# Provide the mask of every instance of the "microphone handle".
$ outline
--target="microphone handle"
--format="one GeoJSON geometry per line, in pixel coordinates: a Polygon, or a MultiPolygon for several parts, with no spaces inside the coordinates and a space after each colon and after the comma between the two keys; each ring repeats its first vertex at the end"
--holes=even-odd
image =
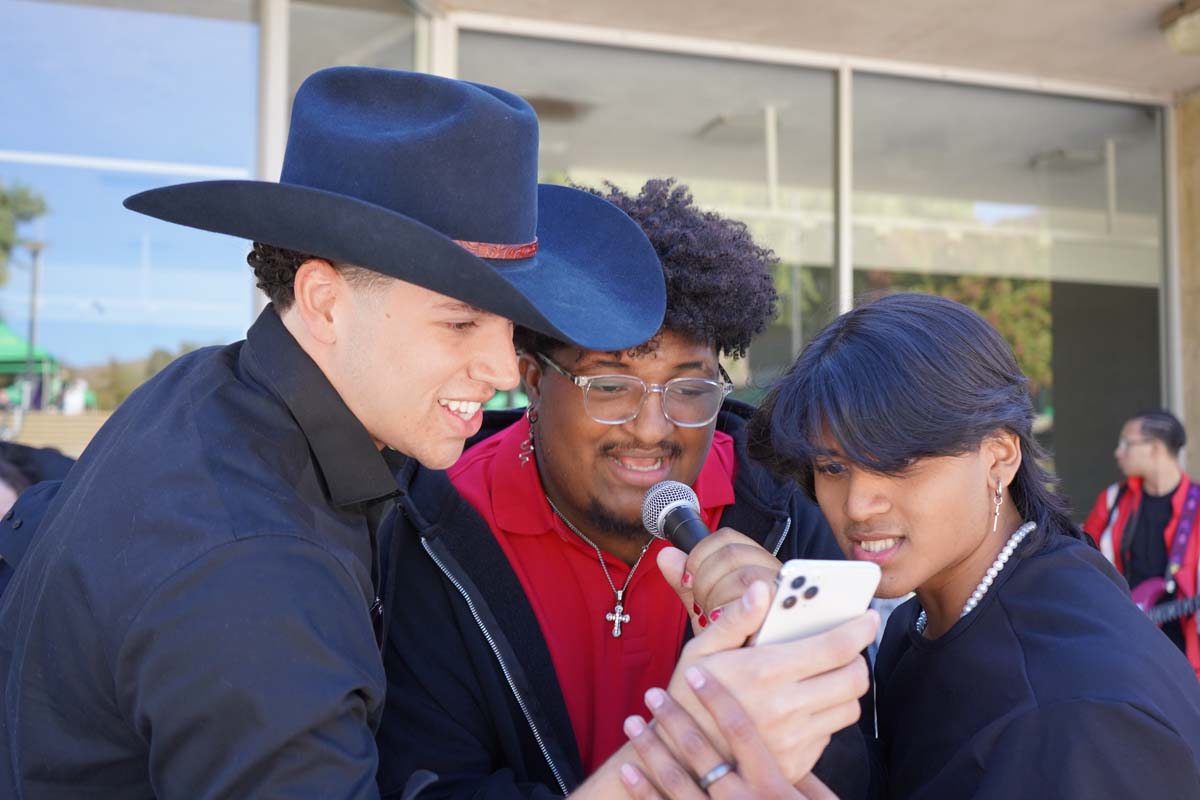
{"type": "Polygon", "coordinates": [[[704,538],[712,533],[693,509],[681,510],[667,513],[664,523],[666,538],[675,547],[688,553],[704,538]]]}

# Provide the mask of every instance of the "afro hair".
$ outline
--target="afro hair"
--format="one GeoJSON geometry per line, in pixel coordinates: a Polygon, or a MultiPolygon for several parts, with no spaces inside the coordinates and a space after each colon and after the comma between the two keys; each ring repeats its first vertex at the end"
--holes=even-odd
{"type": "MultiPolygon", "coordinates": [[[[662,328],[692,340],[710,343],[720,355],[743,358],[752,340],[765,329],[776,314],[778,299],[771,270],[775,254],[754,243],[745,224],[696,207],[689,189],[671,179],[651,179],[635,198],[608,182],[605,191],[579,186],[619,207],[640,225],[657,252],[666,280],[666,312],[662,328]]],[[[567,346],[563,343],[520,326],[515,333],[516,348],[525,352],[550,352],[567,346]]],[[[641,356],[656,349],[659,335],[625,352],[641,356]]]]}

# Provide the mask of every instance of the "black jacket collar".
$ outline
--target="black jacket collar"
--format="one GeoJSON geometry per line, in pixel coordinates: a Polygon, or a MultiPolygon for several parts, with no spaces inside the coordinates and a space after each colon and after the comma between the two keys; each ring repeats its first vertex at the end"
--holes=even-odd
{"type": "Polygon", "coordinates": [[[397,486],[387,463],[363,425],[353,414],[321,370],[296,341],[284,325],[272,306],[267,306],[250,329],[242,353],[247,372],[265,385],[286,405],[308,442],[316,465],[325,483],[331,504],[340,507],[369,503],[396,494],[397,486]]]}

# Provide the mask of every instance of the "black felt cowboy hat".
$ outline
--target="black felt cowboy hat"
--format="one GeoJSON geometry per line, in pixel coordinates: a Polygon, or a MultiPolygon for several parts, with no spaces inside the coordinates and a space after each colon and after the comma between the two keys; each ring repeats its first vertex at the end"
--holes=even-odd
{"type": "Polygon", "coordinates": [[[653,247],[635,222],[613,205],[584,191],[537,182],[538,128],[535,112],[523,99],[497,88],[412,72],[360,67],[335,67],[314,73],[301,86],[295,98],[281,181],[222,180],[180,184],[146,191],[125,199],[126,208],[178,224],[228,234],[367,268],[456,298],[587,349],[616,350],[642,343],[658,331],[665,309],[664,275],[653,247]]]}

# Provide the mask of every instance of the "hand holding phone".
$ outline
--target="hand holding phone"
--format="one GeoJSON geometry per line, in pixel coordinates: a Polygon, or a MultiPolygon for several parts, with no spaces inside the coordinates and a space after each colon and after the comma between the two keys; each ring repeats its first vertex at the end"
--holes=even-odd
{"type": "Polygon", "coordinates": [[[752,645],[773,644],[795,640],[824,632],[865,613],[880,581],[881,570],[874,562],[794,559],[783,564],[777,579],[777,590],[765,620],[751,641],[752,645]]]}

